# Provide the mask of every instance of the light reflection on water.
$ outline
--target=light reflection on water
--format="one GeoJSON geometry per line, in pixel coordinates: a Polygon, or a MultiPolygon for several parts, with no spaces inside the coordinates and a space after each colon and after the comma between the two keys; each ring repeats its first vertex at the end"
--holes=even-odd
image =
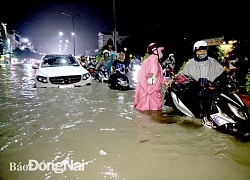
{"type": "MultiPolygon", "coordinates": [[[[0,68],[0,116],[0,179],[27,179],[89,179],[93,180],[108,179],[134,180],[171,179],[175,180],[207,179],[234,180],[250,178],[250,143],[241,141],[230,136],[205,127],[201,127],[198,120],[185,117],[171,116],[162,111],[141,112],[133,109],[133,99],[134,91],[123,91],[109,90],[105,83],[94,82],[93,85],[80,88],[66,89],[43,88],[37,89],[33,87],[32,69],[30,65],[16,66],[7,65],[0,68]],[[32,171],[9,171],[11,163],[26,165],[31,159],[45,163],[49,162],[66,164],[72,161],[80,164],[79,169],[71,170],[67,167],[64,172],[58,173],[51,169],[44,171],[40,170],[32,171]]],[[[136,84],[130,76],[132,83],[136,84]]]]}

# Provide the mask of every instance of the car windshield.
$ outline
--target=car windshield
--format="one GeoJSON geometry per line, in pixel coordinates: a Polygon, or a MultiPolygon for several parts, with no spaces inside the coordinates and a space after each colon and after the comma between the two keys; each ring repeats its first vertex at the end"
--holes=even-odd
{"type": "Polygon", "coordinates": [[[42,62],[41,65],[41,67],[52,67],[67,66],[78,66],[79,64],[77,60],[72,57],[59,57],[61,56],[55,57],[56,56],[52,57],[45,57],[42,62]]]}

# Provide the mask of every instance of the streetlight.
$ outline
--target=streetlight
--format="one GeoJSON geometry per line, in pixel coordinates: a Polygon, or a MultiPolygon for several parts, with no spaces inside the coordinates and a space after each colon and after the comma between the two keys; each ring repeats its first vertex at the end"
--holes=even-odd
{"type": "Polygon", "coordinates": [[[75,55],[75,40],[74,25],[74,21],[75,17],[82,15],[84,14],[78,14],[73,16],[62,12],[61,14],[67,16],[71,17],[72,21],[72,35],[73,45],[74,57],[75,55]]]}
{"type": "MultiPolygon", "coordinates": [[[[64,49],[63,52],[66,52],[68,55],[68,37],[67,35],[67,39],[63,38],[65,40],[60,40],[59,50],[60,54],[62,52],[62,48],[61,45],[64,45],[64,49]]],[[[63,36],[63,32],[59,32],[59,35],[62,36],[63,36]]]]}

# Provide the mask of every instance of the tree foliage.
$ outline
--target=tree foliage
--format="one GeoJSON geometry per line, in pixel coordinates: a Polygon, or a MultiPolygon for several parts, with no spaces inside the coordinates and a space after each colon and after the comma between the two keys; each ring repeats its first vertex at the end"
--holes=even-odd
{"type": "Polygon", "coordinates": [[[249,94],[250,94],[250,69],[248,69],[248,73],[246,75],[246,89],[249,94]]]}
{"type": "Polygon", "coordinates": [[[13,51],[13,56],[18,59],[20,60],[23,59],[41,59],[42,57],[42,55],[34,52],[29,49],[30,48],[24,48],[26,49],[22,50],[19,48],[15,48],[13,51]]]}

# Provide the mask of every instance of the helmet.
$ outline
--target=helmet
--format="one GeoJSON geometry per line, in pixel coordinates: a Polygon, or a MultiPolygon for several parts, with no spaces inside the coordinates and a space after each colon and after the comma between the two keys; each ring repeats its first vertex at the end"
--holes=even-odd
{"type": "Polygon", "coordinates": [[[194,44],[193,49],[194,59],[199,62],[202,61],[206,61],[208,58],[207,52],[199,53],[197,55],[197,51],[202,50],[208,50],[208,47],[206,41],[205,41],[201,40],[203,41],[198,41],[194,44]]]}
{"type": "Polygon", "coordinates": [[[158,48],[158,44],[154,42],[154,43],[149,44],[147,48],[147,53],[149,54],[153,54],[154,51],[158,48]]]}
{"type": "Polygon", "coordinates": [[[96,59],[96,56],[95,55],[91,55],[90,54],[89,59],[96,59]]]}
{"type": "Polygon", "coordinates": [[[104,50],[103,52],[103,56],[105,53],[109,53],[107,54],[111,53],[107,50],[104,50]]]}
{"type": "Polygon", "coordinates": [[[169,54],[169,58],[171,56],[174,56],[174,54],[169,54]]]}
{"type": "Polygon", "coordinates": [[[198,41],[194,44],[193,49],[194,52],[198,50],[204,49],[202,50],[208,50],[208,46],[206,41],[202,40],[200,41],[198,41]]]}

